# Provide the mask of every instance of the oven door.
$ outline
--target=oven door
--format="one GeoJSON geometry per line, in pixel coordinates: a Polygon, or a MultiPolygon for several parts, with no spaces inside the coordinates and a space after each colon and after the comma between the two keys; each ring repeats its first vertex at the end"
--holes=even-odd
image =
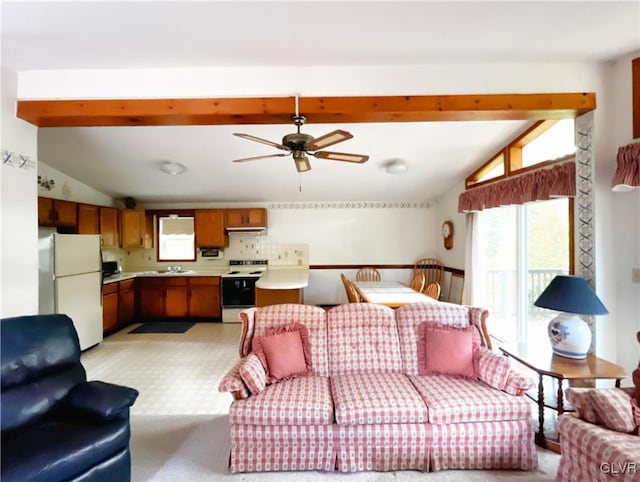
{"type": "Polygon", "coordinates": [[[222,277],[222,308],[247,308],[255,306],[255,284],[258,278],[252,277],[222,277]]]}

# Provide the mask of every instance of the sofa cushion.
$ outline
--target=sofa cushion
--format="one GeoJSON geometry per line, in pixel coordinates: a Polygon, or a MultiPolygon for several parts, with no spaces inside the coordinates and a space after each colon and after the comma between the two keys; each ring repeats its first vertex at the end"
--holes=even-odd
{"type": "Polygon", "coordinates": [[[333,308],[327,313],[328,344],[331,376],[353,373],[402,373],[402,364],[394,310],[384,306],[367,303],[352,303],[333,308]]]}
{"type": "MultiPolygon", "coordinates": [[[[306,327],[308,334],[311,350],[311,364],[314,375],[328,376],[327,331],[327,318],[325,310],[316,306],[293,304],[278,304],[259,308],[255,310],[247,311],[248,318],[253,317],[253,333],[246,333],[246,337],[255,337],[264,336],[269,330],[295,323],[300,323],[306,327]]],[[[241,340],[241,347],[246,346],[249,340],[241,340]]]]}
{"type": "MultiPolygon", "coordinates": [[[[413,375],[419,375],[419,366],[418,356],[421,340],[419,327],[424,321],[453,327],[464,328],[472,325],[477,326],[486,310],[454,304],[440,302],[438,303],[416,303],[403,306],[395,310],[399,340],[400,340],[403,373],[413,375]]],[[[481,344],[485,345],[480,335],[481,344]]]]}
{"type": "Polygon", "coordinates": [[[294,323],[269,330],[265,335],[253,338],[252,344],[253,352],[260,360],[266,372],[266,383],[271,383],[299,376],[304,376],[311,373],[311,353],[307,330],[301,323],[294,323]]]}
{"type": "Polygon", "coordinates": [[[478,372],[478,378],[490,386],[497,389],[502,390],[505,388],[510,372],[510,358],[503,355],[499,355],[484,347],[480,347],[477,352],[478,372]]]}
{"type": "Polygon", "coordinates": [[[231,405],[229,418],[231,424],[256,425],[309,425],[332,424],[334,419],[333,402],[330,391],[328,378],[317,376],[306,376],[285,381],[267,386],[261,393],[242,400],[235,400],[231,405]]]}
{"type": "Polygon", "coordinates": [[[625,392],[616,388],[610,389],[594,389],[588,393],[595,411],[603,422],[605,426],[612,430],[620,432],[629,433],[635,430],[636,425],[631,403],[631,397],[625,392]]]}
{"type": "Polygon", "coordinates": [[[429,413],[429,422],[433,424],[439,424],[515,420],[526,419],[531,416],[531,406],[525,397],[517,397],[490,387],[480,381],[463,378],[438,375],[422,376],[408,376],[428,407],[429,413]]]}
{"type": "Polygon", "coordinates": [[[70,480],[119,452],[128,446],[130,434],[128,419],[115,419],[98,423],[91,417],[77,416],[73,418],[51,420],[22,428],[7,435],[3,432],[1,457],[2,463],[2,472],[1,479],[8,482],[70,480]]]}
{"type": "Polygon", "coordinates": [[[239,367],[239,376],[252,394],[257,394],[263,391],[266,385],[266,373],[263,365],[257,355],[254,354],[250,354],[245,357],[239,367]]]}
{"type": "Polygon", "coordinates": [[[569,387],[565,391],[565,395],[567,400],[573,407],[578,417],[590,423],[599,425],[603,424],[602,420],[596,412],[593,405],[589,392],[594,389],[590,388],[569,387]]]}
{"type": "Polygon", "coordinates": [[[331,377],[331,387],[335,406],[336,422],[340,425],[370,425],[374,424],[423,423],[428,421],[428,412],[425,404],[405,375],[394,373],[373,374],[358,373],[358,374],[338,375],[331,377]]]}
{"type": "Polygon", "coordinates": [[[418,356],[419,366],[419,374],[423,375],[434,374],[461,376],[474,379],[478,378],[478,360],[475,352],[480,346],[480,339],[476,328],[472,326],[464,328],[456,328],[444,325],[435,324],[430,322],[423,322],[419,328],[421,339],[418,356]]]}

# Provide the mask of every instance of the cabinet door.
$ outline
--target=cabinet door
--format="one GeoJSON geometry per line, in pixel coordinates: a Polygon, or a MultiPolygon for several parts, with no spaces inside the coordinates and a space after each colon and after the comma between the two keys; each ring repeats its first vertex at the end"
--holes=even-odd
{"type": "Polygon", "coordinates": [[[247,226],[252,227],[261,227],[266,226],[266,209],[262,208],[251,208],[245,210],[245,222],[247,226]]]}
{"type": "Polygon", "coordinates": [[[56,212],[56,220],[55,222],[57,226],[73,227],[77,225],[77,207],[76,203],[68,201],[60,200],[54,200],[54,209],[56,212]]]}
{"type": "Polygon", "coordinates": [[[102,247],[107,248],[115,248],[119,247],[119,212],[117,208],[100,207],[100,233],[102,236],[102,247]]]}
{"type": "Polygon", "coordinates": [[[161,318],[165,316],[164,305],[164,292],[163,287],[154,283],[149,283],[143,279],[139,289],[139,313],[142,318],[161,318]]]}
{"type": "Polygon", "coordinates": [[[77,208],[78,210],[78,234],[100,234],[99,206],[84,204],[78,204],[77,208]]]}
{"type": "Polygon", "coordinates": [[[245,209],[226,209],[225,212],[225,223],[226,227],[244,227],[244,221],[245,209]]]}
{"type": "Polygon", "coordinates": [[[135,248],[144,247],[145,225],[145,210],[125,210],[121,212],[122,230],[122,248],[135,248]]]}
{"type": "Polygon", "coordinates": [[[119,314],[118,319],[119,325],[126,325],[132,322],[134,318],[135,291],[132,287],[128,289],[122,290],[119,293],[119,314]]]}
{"type": "Polygon", "coordinates": [[[55,214],[53,210],[53,199],[50,198],[38,197],[38,225],[43,226],[54,226],[55,214]]]}
{"type": "Polygon", "coordinates": [[[224,247],[226,243],[224,210],[218,209],[200,209],[195,211],[195,229],[196,245],[199,247],[224,247]]]}
{"type": "Polygon", "coordinates": [[[103,294],[103,333],[110,332],[117,328],[118,324],[118,295],[117,291],[113,293],[108,293],[103,294]]]}
{"type": "Polygon", "coordinates": [[[219,318],[221,315],[220,283],[220,277],[194,277],[190,279],[189,302],[189,317],[212,318],[219,318]]]}
{"type": "Polygon", "coordinates": [[[187,286],[168,286],[164,288],[165,302],[165,316],[168,317],[184,318],[188,316],[188,305],[187,300],[188,296],[187,291],[187,286]]]}

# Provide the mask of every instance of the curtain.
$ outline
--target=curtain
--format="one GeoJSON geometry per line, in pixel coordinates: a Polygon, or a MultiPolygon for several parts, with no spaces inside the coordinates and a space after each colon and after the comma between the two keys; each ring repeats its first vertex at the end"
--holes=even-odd
{"type": "Polygon", "coordinates": [[[477,218],[477,213],[467,213],[465,218],[466,226],[465,255],[465,284],[463,294],[463,304],[474,306],[478,298],[477,296],[478,278],[480,271],[477,266],[479,258],[478,251],[477,218]]]}
{"type": "Polygon", "coordinates": [[[572,161],[554,165],[549,168],[542,168],[501,181],[497,181],[484,186],[470,188],[459,195],[458,212],[465,213],[514,204],[522,204],[533,201],[546,200],[556,197],[573,197],[576,193],[576,173],[575,162],[572,161]]]}
{"type": "Polygon", "coordinates": [[[640,142],[619,147],[617,157],[617,169],[612,182],[612,191],[619,192],[629,191],[640,186],[640,142]]]}
{"type": "Polygon", "coordinates": [[[166,235],[194,235],[194,217],[178,217],[174,218],[170,217],[168,218],[160,218],[161,224],[161,234],[166,235]]]}

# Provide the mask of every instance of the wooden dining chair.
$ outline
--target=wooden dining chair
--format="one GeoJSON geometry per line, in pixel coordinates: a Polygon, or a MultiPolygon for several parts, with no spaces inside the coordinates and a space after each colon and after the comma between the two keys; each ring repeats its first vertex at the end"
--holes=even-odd
{"type": "Polygon", "coordinates": [[[444,265],[438,260],[434,258],[421,258],[414,265],[414,275],[419,272],[425,273],[425,284],[428,285],[432,280],[442,285],[444,273],[444,265]]]}
{"type": "Polygon", "coordinates": [[[356,277],[356,281],[371,281],[376,282],[381,280],[380,272],[376,269],[371,267],[363,267],[357,272],[356,277]]]}
{"type": "Polygon", "coordinates": [[[414,276],[411,284],[411,288],[416,291],[422,293],[425,288],[425,281],[426,281],[424,273],[420,272],[414,274],[414,276]]]}
{"type": "Polygon", "coordinates": [[[349,303],[357,303],[361,301],[361,298],[356,288],[352,282],[343,274],[341,274],[341,278],[345,289],[346,296],[349,303]]]}
{"type": "Polygon", "coordinates": [[[437,300],[439,299],[440,295],[441,288],[439,283],[435,281],[434,281],[427,283],[424,292],[426,295],[437,300]]]}

